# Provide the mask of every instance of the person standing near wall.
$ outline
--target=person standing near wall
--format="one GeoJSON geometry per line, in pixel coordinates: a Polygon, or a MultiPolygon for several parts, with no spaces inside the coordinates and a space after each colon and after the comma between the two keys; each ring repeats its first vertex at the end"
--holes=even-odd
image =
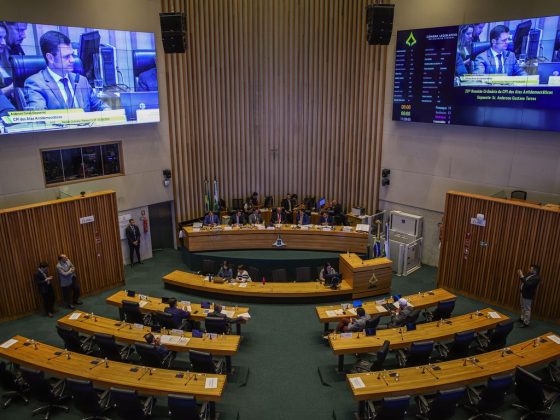
{"type": "Polygon", "coordinates": [[[537,264],[532,264],[527,275],[525,276],[521,269],[518,269],[518,273],[521,284],[520,290],[521,294],[520,298],[521,314],[519,321],[522,328],[530,326],[530,320],[532,303],[535,297],[538,285],[540,281],[540,268],[537,264]]]}

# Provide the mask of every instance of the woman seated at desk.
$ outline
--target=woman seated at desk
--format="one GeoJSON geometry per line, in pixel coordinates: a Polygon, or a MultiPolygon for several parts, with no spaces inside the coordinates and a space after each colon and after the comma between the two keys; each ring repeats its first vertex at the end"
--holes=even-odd
{"type": "Polygon", "coordinates": [[[237,276],[236,281],[240,283],[245,283],[250,282],[252,281],[249,275],[249,274],[243,265],[239,265],[237,271],[237,276]]]}

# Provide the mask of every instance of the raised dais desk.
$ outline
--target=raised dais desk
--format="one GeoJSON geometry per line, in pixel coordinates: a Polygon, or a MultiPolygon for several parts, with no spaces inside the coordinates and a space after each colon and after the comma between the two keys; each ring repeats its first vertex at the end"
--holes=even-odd
{"type": "MultiPolygon", "coordinates": [[[[374,400],[396,396],[425,394],[475,383],[481,383],[491,376],[512,373],[517,366],[528,368],[544,364],[560,358],[560,336],[550,332],[537,338],[511,346],[506,349],[480,354],[475,358],[457,359],[425,366],[398,369],[390,372],[382,371],[347,375],[347,380],[355,399],[359,401],[374,400]]],[[[360,406],[360,413],[363,413],[363,402],[360,406]]]]}
{"type": "Polygon", "coordinates": [[[282,228],[264,229],[259,229],[253,226],[240,227],[230,227],[220,226],[216,228],[207,228],[197,229],[190,227],[183,228],[185,235],[185,245],[189,252],[254,249],[277,249],[276,242],[279,236],[285,244],[281,249],[302,250],[353,252],[363,254],[367,253],[368,237],[367,233],[352,230],[347,232],[343,231],[343,227],[337,226],[330,230],[324,230],[320,227],[306,229],[294,228],[290,225],[282,225],[282,228]]]}
{"type": "Polygon", "coordinates": [[[109,361],[107,366],[102,359],[75,353],[67,353],[62,349],[38,342],[34,342],[24,337],[16,336],[11,339],[14,343],[5,348],[9,344],[10,340],[0,345],[0,356],[12,362],[44,371],[55,376],[64,378],[68,377],[92,381],[95,386],[105,388],[116,387],[137,390],[140,394],[164,396],[170,394],[193,395],[199,400],[203,400],[211,402],[219,401],[222,395],[226,381],[226,375],[206,374],[198,374],[166,369],[149,369],[141,366],[124,363],[109,361]],[[206,380],[214,377],[217,381],[217,388],[206,388],[206,380]]]}
{"type": "MultiPolygon", "coordinates": [[[[123,320],[122,307],[122,301],[126,300],[139,303],[140,307],[140,311],[144,313],[162,312],[170,305],[162,302],[162,298],[146,296],[136,293],[132,297],[128,295],[126,290],[122,290],[106,298],[106,303],[119,308],[120,316],[123,320]]],[[[184,310],[188,310],[191,314],[192,319],[199,320],[204,320],[209,312],[213,311],[212,305],[207,309],[202,309],[201,304],[189,302],[187,306],[179,300],[177,306],[184,310]]],[[[249,307],[225,306],[224,304],[221,311],[226,311],[229,317],[234,319],[240,315],[249,313],[249,307]]],[[[240,323],[237,323],[237,334],[240,335],[240,323]]]]}
{"type": "Polygon", "coordinates": [[[342,338],[340,334],[333,333],[329,335],[329,343],[335,355],[339,356],[338,370],[343,372],[344,366],[344,355],[365,353],[378,351],[382,347],[385,340],[389,341],[391,350],[410,347],[413,342],[427,340],[442,342],[452,340],[456,333],[472,330],[476,332],[492,329],[500,322],[510,318],[491,309],[487,308],[480,311],[454,317],[441,321],[436,321],[417,325],[416,330],[408,331],[404,328],[377,329],[375,336],[366,336],[362,333],[352,333],[352,337],[342,338]]]}
{"type": "MultiPolygon", "coordinates": [[[[80,311],[76,311],[66,315],[57,321],[58,324],[72,329],[80,333],[91,335],[98,333],[113,335],[117,342],[128,344],[145,343],[144,335],[151,331],[150,327],[134,324],[128,324],[124,322],[98,316],[94,316],[80,311]]],[[[219,335],[215,338],[208,334],[203,334],[202,338],[192,337],[192,332],[184,332],[180,335],[175,330],[166,334],[158,333],[154,333],[155,336],[160,336],[162,343],[170,350],[177,352],[185,352],[191,350],[207,352],[213,355],[225,356],[228,372],[231,372],[231,357],[237,352],[240,342],[240,335],[219,335]]]]}

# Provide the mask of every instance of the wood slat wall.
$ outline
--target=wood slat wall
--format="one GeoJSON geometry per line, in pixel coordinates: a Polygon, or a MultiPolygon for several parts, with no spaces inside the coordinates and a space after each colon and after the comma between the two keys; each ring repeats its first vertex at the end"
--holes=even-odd
{"type": "Polygon", "coordinates": [[[75,266],[83,296],[124,284],[124,273],[121,250],[117,208],[115,191],[105,191],[86,195],[86,197],[74,197],[26,206],[0,210],[0,268],[0,320],[14,319],[41,308],[41,301],[33,277],[40,261],[46,260],[49,264],[49,273],[55,276],[54,284],[57,297],[61,297],[55,266],[59,253],[66,253],[75,266]],[[94,222],[80,225],[80,217],[94,215],[94,222]]]}
{"type": "Polygon", "coordinates": [[[204,179],[217,179],[220,185],[220,194],[230,206],[232,198],[244,198],[256,190],[261,196],[272,195],[277,203],[287,192],[339,200],[346,205],[362,205],[370,212],[376,210],[378,201],[387,47],[367,46],[364,9],[371,0],[162,0],[162,11],[185,12],[187,17],[187,53],[165,56],[176,217],[180,221],[202,215],[204,179]]]}
{"type": "Polygon", "coordinates": [[[525,274],[532,263],[541,265],[541,281],[533,307],[534,313],[548,319],[560,321],[560,240],[560,212],[554,209],[522,202],[456,192],[447,192],[444,219],[444,232],[441,249],[438,276],[438,286],[461,292],[489,303],[518,311],[519,306],[520,284],[517,274],[517,269],[521,268],[525,274]],[[484,214],[486,221],[486,227],[475,226],[469,222],[478,214],[484,214]],[[465,242],[467,233],[471,234],[468,254],[465,259],[465,242]]]}

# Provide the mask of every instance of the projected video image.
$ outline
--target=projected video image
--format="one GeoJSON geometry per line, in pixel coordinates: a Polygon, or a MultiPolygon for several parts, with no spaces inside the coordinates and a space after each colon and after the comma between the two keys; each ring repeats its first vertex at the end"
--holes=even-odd
{"type": "Polygon", "coordinates": [[[159,107],[155,44],[154,33],[135,32],[0,21],[0,133],[3,134],[155,122],[159,122],[159,107]]]}

